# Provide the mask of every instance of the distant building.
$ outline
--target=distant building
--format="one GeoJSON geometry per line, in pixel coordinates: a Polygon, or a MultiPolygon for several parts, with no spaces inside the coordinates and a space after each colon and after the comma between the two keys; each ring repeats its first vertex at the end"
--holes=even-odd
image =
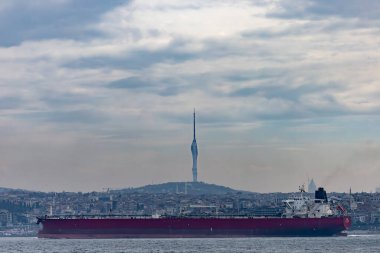
{"type": "Polygon", "coordinates": [[[376,189],[376,193],[380,193],[380,187],[377,187],[376,189]]]}
{"type": "Polygon", "coordinates": [[[314,194],[316,190],[316,185],[313,179],[312,178],[308,185],[308,193],[310,193],[314,194]]]}
{"type": "Polygon", "coordinates": [[[192,156],[193,160],[192,175],[193,173],[193,182],[197,182],[197,164],[198,150],[196,141],[195,128],[195,111],[194,109],[193,118],[193,141],[191,147],[192,156]]]}
{"type": "Polygon", "coordinates": [[[7,210],[0,210],[0,227],[4,227],[9,226],[12,224],[12,214],[7,210]]]}

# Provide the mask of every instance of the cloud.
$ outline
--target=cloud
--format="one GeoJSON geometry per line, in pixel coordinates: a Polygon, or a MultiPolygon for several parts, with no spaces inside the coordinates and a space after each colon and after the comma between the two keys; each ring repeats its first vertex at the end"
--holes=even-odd
{"type": "MultiPolygon", "coordinates": [[[[349,154],[352,144],[370,139],[378,139],[375,128],[380,107],[379,39],[378,4],[372,1],[238,1],[103,1],[17,1],[0,2],[0,129],[4,136],[11,136],[6,143],[13,146],[13,157],[17,157],[16,136],[23,136],[29,148],[36,145],[43,154],[45,142],[41,139],[51,139],[52,145],[69,155],[77,140],[86,140],[86,148],[95,145],[89,139],[106,148],[87,153],[86,157],[104,152],[102,163],[107,164],[108,158],[115,162],[115,171],[121,173],[127,164],[134,164],[125,171],[141,176],[138,182],[145,183],[140,167],[151,173],[163,166],[168,174],[180,176],[184,161],[189,161],[188,142],[191,137],[191,113],[195,106],[197,113],[200,148],[202,152],[205,181],[212,179],[227,183],[225,178],[213,178],[220,168],[226,172],[232,167],[238,171],[234,177],[235,183],[270,190],[258,178],[254,186],[239,175],[246,172],[267,179],[274,177],[273,172],[280,173],[289,183],[285,188],[292,191],[291,184],[299,185],[298,179],[285,177],[302,172],[302,167],[308,166],[301,156],[290,152],[296,150],[317,150],[321,155],[317,159],[310,155],[308,162],[314,164],[327,157],[325,175],[329,169],[338,167],[337,160],[349,154]],[[336,157],[325,152],[322,143],[327,150],[334,150],[335,145],[349,146],[336,157]],[[176,159],[167,155],[174,150],[177,155],[176,159]],[[321,143],[322,147],[312,147],[313,142],[321,143]],[[117,155],[113,156],[107,149],[113,150],[117,155]],[[75,143],[65,146],[65,141],[75,143]],[[129,151],[128,159],[123,157],[129,151]]],[[[78,169],[82,166],[84,175],[93,167],[102,175],[100,167],[95,163],[84,164],[76,159],[73,166],[78,169]]],[[[9,159],[6,168],[17,167],[20,171],[31,164],[9,159]]],[[[71,164],[67,155],[60,166],[53,165],[58,171],[71,164]]],[[[34,160],[36,166],[54,164],[34,160]]],[[[61,153],[52,151],[51,156],[61,153]]],[[[136,183],[131,178],[128,184],[136,183]]]]}
{"type": "Polygon", "coordinates": [[[111,89],[124,89],[129,91],[147,93],[157,94],[157,95],[166,97],[171,96],[175,96],[187,88],[182,85],[177,83],[176,84],[175,80],[168,79],[158,80],[144,80],[143,78],[135,77],[131,77],[123,79],[117,80],[107,84],[107,87],[111,89]]]}
{"type": "Polygon", "coordinates": [[[0,100],[0,110],[12,109],[21,107],[23,102],[21,98],[15,96],[13,97],[1,97],[0,100]]]}
{"type": "MultiPolygon", "coordinates": [[[[263,2],[253,5],[249,2],[216,4],[212,2],[206,4],[202,2],[182,3],[169,1],[162,3],[155,2],[149,3],[136,1],[132,2],[104,4],[84,8],[93,16],[86,21],[86,14],[82,18],[91,25],[85,27],[97,32],[96,36],[85,39],[69,35],[65,37],[33,37],[16,46],[1,49],[1,57],[5,64],[4,73],[13,68],[18,68],[20,72],[13,76],[5,75],[9,83],[20,82],[19,76],[29,76],[28,80],[38,83],[34,88],[36,95],[28,94],[33,99],[52,104],[54,99],[62,106],[66,105],[73,107],[76,103],[67,98],[60,99],[61,94],[67,94],[79,92],[92,94],[78,104],[92,106],[98,99],[104,88],[124,88],[132,92],[157,94],[155,101],[159,103],[160,97],[177,96],[181,99],[188,99],[195,90],[205,94],[204,99],[224,102],[230,98],[243,111],[250,111],[249,115],[261,115],[263,108],[268,107],[267,112],[275,105],[278,117],[280,112],[290,111],[297,107],[298,112],[314,109],[312,116],[318,117],[318,109],[323,116],[330,110],[335,113],[340,106],[347,112],[357,113],[361,111],[365,113],[377,111],[378,106],[375,102],[350,98],[356,94],[362,94],[363,98],[368,98],[368,92],[363,91],[371,84],[366,84],[365,76],[372,73],[362,71],[359,75],[348,72],[346,77],[340,76],[348,61],[360,61],[363,48],[351,48],[347,43],[346,31],[340,31],[335,37],[336,43],[324,46],[326,35],[323,29],[318,28],[321,23],[323,28],[330,26],[340,20],[304,22],[291,19],[279,19],[271,14],[286,9],[285,2],[269,5],[263,2]],[[249,104],[231,97],[253,97],[258,102],[267,106],[255,108],[249,104]],[[53,99],[37,98],[42,90],[51,92],[53,99]],[[297,47],[293,47],[295,36],[305,43],[297,47]],[[278,41],[274,40],[267,34],[279,34],[278,41]],[[37,69],[31,71],[26,67],[32,62],[37,69]],[[353,82],[361,82],[361,87],[355,86],[353,82]],[[314,38],[306,39],[315,31],[314,38]],[[231,23],[232,17],[240,17],[236,20],[231,23]],[[91,101],[91,97],[98,98],[91,101]],[[221,94],[224,98],[218,99],[221,94]],[[284,109],[280,110],[276,105],[284,109]]],[[[60,11],[72,10],[77,3],[67,1],[58,3],[60,11]]],[[[307,2],[296,10],[308,15],[308,9],[316,8],[316,2],[307,2]]],[[[364,33],[359,40],[371,46],[376,44],[369,41],[371,34],[364,33]]],[[[37,4],[29,7],[40,11],[58,7],[51,4],[42,8],[37,4]]],[[[70,20],[64,27],[74,27],[70,20]]],[[[105,91],[113,97],[116,91],[105,91]]],[[[376,94],[375,86],[369,93],[376,94]]],[[[74,18],[79,18],[77,13],[73,13],[74,18]]],[[[41,27],[36,24],[30,24],[35,27],[41,27]]],[[[87,5],[82,3],[83,8],[87,5]]]]}
{"type": "Polygon", "coordinates": [[[259,15],[263,13],[262,7],[246,8],[251,6],[248,1],[243,1],[238,3],[228,2],[221,3],[214,1],[207,3],[200,1],[194,1],[190,4],[185,2],[171,1],[146,3],[146,1],[135,1],[128,5],[124,5],[105,15],[103,20],[99,25],[99,29],[114,35],[130,38],[129,34],[123,34],[122,31],[131,30],[137,30],[142,38],[147,38],[153,36],[159,38],[178,37],[194,39],[221,38],[230,36],[236,34],[245,29],[252,24],[252,15],[256,14],[259,15]],[[237,15],[240,18],[236,19],[237,15]]]}
{"type": "Polygon", "coordinates": [[[128,89],[138,89],[145,88],[150,86],[152,85],[148,83],[143,81],[136,77],[131,77],[129,78],[123,79],[111,82],[108,86],[109,88],[128,89]]]}
{"type": "Polygon", "coordinates": [[[88,40],[98,36],[97,32],[89,27],[92,23],[97,21],[102,13],[119,5],[121,1],[115,0],[101,2],[94,4],[93,1],[86,0],[82,1],[62,0],[55,1],[49,0],[36,1],[18,0],[12,1],[4,0],[0,6],[1,15],[0,16],[0,45],[7,46],[17,45],[25,41],[32,40],[63,39],[88,40]],[[10,27],[13,32],[8,32],[10,27]]]}
{"type": "Polygon", "coordinates": [[[128,46],[124,48],[125,52],[122,52],[118,55],[112,55],[108,54],[84,57],[74,59],[63,66],[70,68],[100,68],[111,67],[115,69],[119,69],[140,70],[151,66],[158,63],[167,62],[169,63],[174,62],[184,62],[198,56],[190,52],[181,51],[180,48],[186,43],[179,41],[172,41],[167,47],[159,49],[153,51],[149,49],[143,49],[128,50],[128,46]]]}
{"type": "Polygon", "coordinates": [[[52,94],[47,92],[44,96],[42,93],[39,99],[43,102],[50,108],[64,108],[68,106],[68,105],[73,106],[88,104],[99,102],[99,98],[86,94],[76,93],[61,93],[57,92],[52,94]]]}
{"type": "Polygon", "coordinates": [[[27,119],[40,122],[44,122],[62,124],[74,124],[78,123],[87,124],[101,123],[106,119],[104,115],[100,114],[98,110],[97,112],[86,110],[75,110],[71,111],[57,111],[39,112],[35,112],[17,116],[21,119],[27,119]]]}
{"type": "Polygon", "coordinates": [[[335,15],[340,16],[344,18],[358,18],[367,20],[370,19],[379,19],[379,15],[380,13],[379,9],[380,5],[378,2],[374,1],[367,0],[361,1],[356,0],[342,1],[344,0],[335,1],[332,3],[326,0],[322,1],[316,1],[314,0],[308,9],[309,13],[314,13],[321,16],[328,15],[335,15]]]}

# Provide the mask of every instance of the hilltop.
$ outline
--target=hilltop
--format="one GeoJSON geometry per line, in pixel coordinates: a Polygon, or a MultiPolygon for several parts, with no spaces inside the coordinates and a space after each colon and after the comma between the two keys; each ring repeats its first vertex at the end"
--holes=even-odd
{"type": "Polygon", "coordinates": [[[237,190],[227,187],[219,185],[214,184],[210,184],[202,182],[167,182],[169,183],[156,184],[148,185],[140,187],[124,189],[118,191],[126,192],[130,192],[153,193],[184,193],[196,195],[209,194],[218,194],[237,193],[242,191],[237,190]]]}
{"type": "Polygon", "coordinates": [[[14,189],[0,187],[0,193],[5,193],[13,190],[14,189]]]}

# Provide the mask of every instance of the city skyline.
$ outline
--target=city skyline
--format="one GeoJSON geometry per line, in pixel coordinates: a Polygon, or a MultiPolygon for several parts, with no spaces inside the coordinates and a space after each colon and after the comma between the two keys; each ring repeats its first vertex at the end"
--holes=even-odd
{"type": "Polygon", "coordinates": [[[105,188],[125,188],[165,182],[192,181],[189,146],[192,135],[192,110],[197,109],[197,137],[201,152],[196,162],[200,170],[200,181],[256,192],[294,192],[311,177],[328,191],[347,192],[351,186],[354,192],[373,191],[380,186],[380,83],[380,37],[380,2],[365,0],[328,1],[310,0],[194,1],[64,0],[2,0],[0,7],[0,187],[48,191],[99,191],[105,188]]]}

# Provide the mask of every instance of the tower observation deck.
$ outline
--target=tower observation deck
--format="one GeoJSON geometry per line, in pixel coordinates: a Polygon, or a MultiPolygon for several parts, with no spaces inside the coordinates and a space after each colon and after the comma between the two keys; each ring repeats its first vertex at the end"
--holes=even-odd
{"type": "Polygon", "coordinates": [[[191,145],[191,149],[193,162],[192,170],[193,178],[193,182],[197,182],[197,164],[198,150],[196,141],[196,137],[195,116],[195,111],[194,109],[193,118],[193,141],[191,145]]]}

